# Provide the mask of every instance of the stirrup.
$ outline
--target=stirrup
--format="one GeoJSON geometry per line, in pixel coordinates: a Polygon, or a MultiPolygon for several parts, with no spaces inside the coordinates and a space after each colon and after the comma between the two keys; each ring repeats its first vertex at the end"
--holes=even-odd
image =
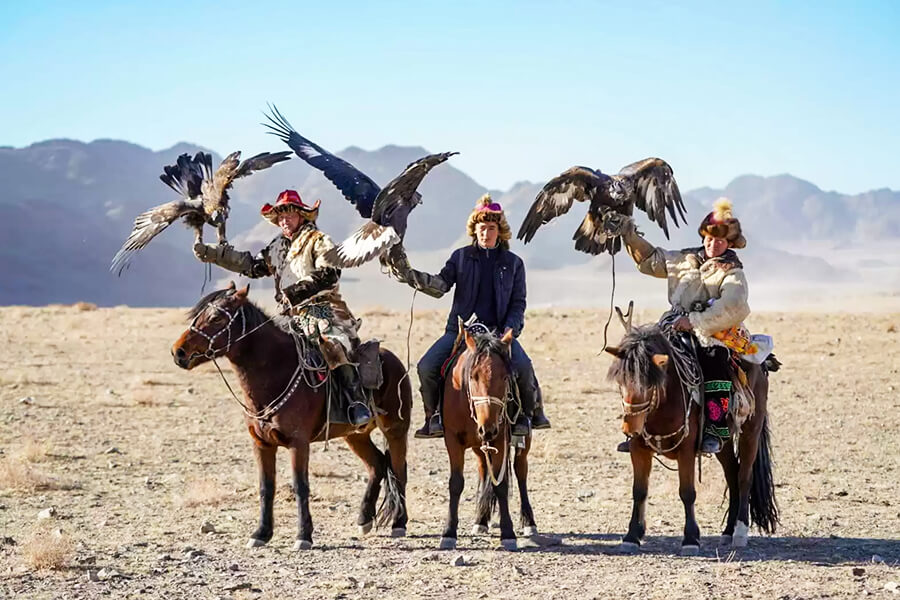
{"type": "Polygon", "coordinates": [[[716,454],[722,449],[722,442],[718,436],[706,434],[702,440],[700,450],[701,453],[716,454]]]}
{"type": "Polygon", "coordinates": [[[517,421],[513,424],[512,429],[512,436],[526,436],[530,434],[531,428],[531,421],[526,415],[522,414],[517,421]]]}
{"type": "Polygon", "coordinates": [[[372,420],[373,416],[370,410],[366,404],[357,401],[352,403],[347,410],[349,420],[351,425],[358,427],[368,424],[372,420]]]}

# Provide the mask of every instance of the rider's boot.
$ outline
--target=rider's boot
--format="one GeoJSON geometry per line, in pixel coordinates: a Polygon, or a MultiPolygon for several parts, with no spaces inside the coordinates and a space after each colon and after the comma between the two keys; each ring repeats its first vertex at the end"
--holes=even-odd
{"type": "Polygon", "coordinates": [[[536,430],[547,429],[551,428],[551,423],[544,413],[544,406],[541,389],[538,382],[536,385],[536,397],[534,411],[531,420],[532,429],[536,430]]]}
{"type": "Polygon", "coordinates": [[[631,438],[627,436],[624,441],[618,444],[616,448],[617,452],[626,453],[630,453],[631,438]]]}
{"type": "Polygon", "coordinates": [[[444,432],[438,402],[439,398],[441,381],[439,376],[436,378],[431,374],[420,371],[420,390],[422,397],[425,410],[425,421],[424,426],[414,432],[414,437],[422,439],[435,438],[443,437],[444,432]]]}
{"type": "Polygon", "coordinates": [[[354,366],[349,364],[344,364],[334,370],[339,379],[343,398],[345,398],[344,412],[346,416],[345,421],[351,425],[358,427],[366,424],[372,420],[373,416],[368,406],[368,396],[363,388],[358,374],[354,366]]]}
{"type": "Polygon", "coordinates": [[[517,377],[516,382],[522,409],[512,427],[512,435],[517,436],[528,436],[531,430],[532,416],[534,415],[537,393],[533,375],[530,371],[517,377]]]}

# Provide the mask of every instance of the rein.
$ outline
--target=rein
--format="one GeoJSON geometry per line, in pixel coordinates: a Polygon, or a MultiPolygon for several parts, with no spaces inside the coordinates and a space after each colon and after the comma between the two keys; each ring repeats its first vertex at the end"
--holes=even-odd
{"type": "Polygon", "coordinates": [[[191,322],[189,330],[208,340],[208,349],[202,354],[193,353],[190,359],[200,355],[212,361],[231,395],[246,417],[260,421],[268,420],[277,413],[292,396],[301,382],[306,381],[308,387],[314,390],[327,382],[327,378],[317,383],[312,381],[306,376],[306,372],[319,372],[325,369],[306,363],[303,357],[303,342],[297,335],[292,335],[297,353],[297,367],[289,379],[285,388],[278,396],[257,411],[247,407],[238,397],[215,359],[228,353],[232,346],[274,320],[277,315],[269,318],[248,332],[246,328],[246,317],[243,304],[233,313],[212,302],[208,305],[227,315],[228,321],[219,331],[211,335],[196,327],[196,323],[203,311],[197,314],[191,322]],[[239,315],[241,319],[243,333],[232,341],[232,325],[239,315]],[[224,347],[217,350],[213,348],[216,338],[227,332],[227,341],[224,347]]]}
{"type": "MultiPolygon", "coordinates": [[[[502,398],[490,395],[482,395],[476,396],[471,393],[471,375],[466,372],[466,395],[469,401],[470,415],[473,421],[477,423],[475,408],[482,405],[495,406],[500,407],[500,427],[506,426],[508,434],[510,433],[510,424],[507,412],[508,393],[502,398]]],[[[493,485],[498,485],[505,479],[508,468],[508,455],[511,442],[511,435],[507,436],[507,443],[503,447],[503,454],[501,470],[499,476],[495,477],[492,465],[488,463],[488,474],[493,485]]],[[[483,441],[480,450],[486,455],[498,453],[498,449],[483,441]]]]}
{"type": "MultiPolygon", "coordinates": [[[[676,450],[690,434],[690,418],[693,407],[693,397],[702,380],[702,376],[692,352],[681,348],[678,344],[670,343],[672,361],[682,389],[683,407],[684,418],[681,426],[673,432],[661,435],[651,434],[646,431],[646,420],[639,434],[647,445],[657,454],[665,454],[676,450]],[[675,442],[668,442],[673,438],[677,438],[675,442]],[[663,445],[667,443],[671,445],[667,448],[663,445]]],[[[660,406],[661,389],[655,387],[646,401],[639,403],[628,402],[623,395],[622,403],[625,416],[635,416],[652,412],[660,406]]],[[[673,332],[669,323],[663,322],[666,337],[673,337],[673,332]]]]}

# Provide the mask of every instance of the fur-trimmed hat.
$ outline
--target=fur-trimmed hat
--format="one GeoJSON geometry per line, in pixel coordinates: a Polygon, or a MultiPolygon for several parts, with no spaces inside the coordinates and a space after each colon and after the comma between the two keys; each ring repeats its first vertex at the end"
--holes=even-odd
{"type": "Polygon", "coordinates": [[[313,206],[306,205],[302,200],[298,192],[294,190],[285,190],[278,196],[274,205],[267,203],[261,208],[261,215],[274,224],[277,224],[277,215],[287,212],[297,212],[306,220],[314,223],[318,215],[320,200],[316,200],[313,206]]]}
{"type": "Polygon", "coordinates": [[[505,249],[509,249],[509,241],[512,236],[505,214],[500,204],[492,201],[490,194],[484,194],[477,202],[473,210],[470,214],[468,218],[466,227],[467,233],[473,240],[476,238],[475,227],[478,223],[489,222],[497,222],[499,227],[498,246],[505,249]]]}
{"type": "Polygon", "coordinates": [[[738,249],[746,247],[746,240],[742,234],[741,225],[738,219],[733,216],[731,201],[726,198],[720,198],[713,204],[713,210],[703,219],[697,231],[701,237],[709,236],[726,239],[732,248],[738,249]]]}

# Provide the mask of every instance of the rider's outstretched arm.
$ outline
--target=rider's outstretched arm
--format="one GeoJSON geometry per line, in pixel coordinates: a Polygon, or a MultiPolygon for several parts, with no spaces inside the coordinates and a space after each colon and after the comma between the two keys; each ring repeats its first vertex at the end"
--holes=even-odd
{"type": "Polygon", "coordinates": [[[611,212],[605,219],[605,226],[610,233],[621,236],[627,251],[635,262],[640,272],[654,277],[665,278],[667,274],[666,260],[669,252],[662,248],[656,247],[647,241],[637,230],[634,222],[631,217],[611,212]]]}
{"type": "Polygon", "coordinates": [[[271,275],[271,268],[268,258],[268,248],[264,248],[255,258],[249,251],[238,251],[230,246],[224,245],[216,246],[198,243],[193,246],[194,255],[203,262],[211,263],[250,278],[259,278],[271,275]]]}
{"type": "Polygon", "coordinates": [[[455,262],[456,252],[451,256],[438,274],[434,275],[413,269],[410,265],[404,249],[398,244],[391,248],[388,259],[392,274],[400,281],[406,283],[415,289],[435,298],[440,298],[452,288],[456,281],[456,275],[457,271],[455,262]]]}

